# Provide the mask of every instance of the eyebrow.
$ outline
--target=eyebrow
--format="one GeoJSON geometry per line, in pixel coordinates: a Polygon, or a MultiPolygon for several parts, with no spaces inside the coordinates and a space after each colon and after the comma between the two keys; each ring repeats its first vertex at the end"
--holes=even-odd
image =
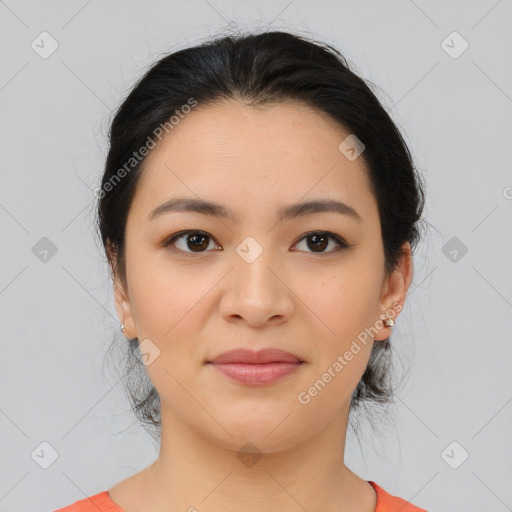
{"type": "MultiPolygon", "coordinates": [[[[237,216],[234,211],[229,208],[214,202],[193,198],[172,198],[154,209],[147,215],[149,221],[166,213],[177,212],[194,212],[235,221],[237,216]]],[[[310,214],[328,212],[332,212],[346,215],[358,221],[362,220],[360,216],[354,208],[340,201],[329,199],[318,199],[311,201],[293,204],[283,207],[278,210],[277,217],[279,221],[287,220],[310,214]]]]}

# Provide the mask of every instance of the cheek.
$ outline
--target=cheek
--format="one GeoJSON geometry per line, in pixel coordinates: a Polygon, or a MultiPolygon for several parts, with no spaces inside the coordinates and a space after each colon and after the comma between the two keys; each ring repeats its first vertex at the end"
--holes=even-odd
{"type": "Polygon", "coordinates": [[[326,421],[342,407],[348,406],[350,399],[367,366],[373,344],[371,331],[365,331],[375,323],[375,281],[364,276],[351,273],[343,276],[331,276],[322,284],[323,293],[318,289],[309,293],[305,303],[310,305],[315,314],[310,319],[319,327],[311,337],[311,341],[314,346],[314,360],[311,366],[311,375],[298,397],[299,403],[304,404],[309,411],[314,410],[315,421],[326,421]]]}
{"type": "Polygon", "coordinates": [[[313,312],[313,318],[318,319],[318,326],[327,337],[334,342],[329,345],[335,350],[341,350],[362,332],[375,323],[378,304],[380,284],[374,268],[367,266],[351,266],[347,266],[330,272],[326,275],[314,277],[310,272],[307,278],[300,286],[302,291],[301,298],[306,306],[313,312]],[[314,287],[310,284],[314,282],[314,287]]]}
{"type": "Polygon", "coordinates": [[[197,321],[203,308],[208,291],[218,279],[210,273],[200,273],[198,266],[177,265],[172,263],[164,251],[144,251],[140,250],[131,252],[131,260],[127,262],[127,272],[130,285],[130,294],[137,328],[147,337],[166,343],[181,333],[199,327],[197,321]]]}
{"type": "Polygon", "coordinates": [[[149,377],[165,402],[172,397],[172,401],[178,408],[190,406],[190,397],[179,384],[190,378],[191,365],[195,364],[193,356],[200,353],[200,336],[204,323],[208,290],[214,286],[215,280],[211,274],[199,279],[191,269],[185,269],[173,266],[160,255],[151,254],[139,255],[139,259],[132,253],[131,267],[126,266],[129,277],[131,298],[136,326],[140,334],[139,343],[147,343],[141,349],[149,347],[151,362],[145,367],[149,377]]]}

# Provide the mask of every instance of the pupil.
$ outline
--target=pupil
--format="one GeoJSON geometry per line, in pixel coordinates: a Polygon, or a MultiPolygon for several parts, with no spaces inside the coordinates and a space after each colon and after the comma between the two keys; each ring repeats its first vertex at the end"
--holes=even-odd
{"type": "Polygon", "coordinates": [[[194,250],[208,247],[208,243],[204,244],[204,241],[208,238],[206,235],[198,234],[189,235],[188,239],[193,243],[188,247],[192,250],[194,250]],[[200,240],[202,240],[202,245],[200,244],[195,244],[200,240]]]}
{"type": "Polygon", "coordinates": [[[326,245],[325,241],[328,239],[325,235],[321,234],[315,234],[308,237],[308,238],[316,241],[311,244],[307,243],[310,248],[319,248],[325,249],[328,243],[328,240],[326,245]]]}

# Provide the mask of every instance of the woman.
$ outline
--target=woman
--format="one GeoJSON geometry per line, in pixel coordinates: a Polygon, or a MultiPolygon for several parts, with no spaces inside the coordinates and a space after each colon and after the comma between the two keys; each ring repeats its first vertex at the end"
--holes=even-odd
{"type": "Polygon", "coordinates": [[[64,508],[60,512],[230,511],[412,512],[422,510],[353,473],[343,462],[349,413],[364,401],[386,402],[392,394],[389,384],[390,334],[404,303],[413,273],[412,251],[417,243],[425,193],[401,135],[367,84],[350,70],[344,58],[333,48],[282,31],[220,38],[165,56],[140,80],[118,110],[111,127],[109,152],[99,195],[98,223],[113,278],[116,310],[137,363],[149,376],[150,386],[145,396],[131,397],[138,418],[161,429],[160,457],[150,466],[103,492],[64,508]]]}

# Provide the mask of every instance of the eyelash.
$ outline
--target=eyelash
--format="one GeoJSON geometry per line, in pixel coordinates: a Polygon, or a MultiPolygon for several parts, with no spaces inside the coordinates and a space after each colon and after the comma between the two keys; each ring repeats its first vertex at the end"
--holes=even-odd
{"type": "MultiPolygon", "coordinates": [[[[296,243],[298,243],[307,238],[314,235],[324,235],[333,240],[338,244],[336,248],[327,252],[321,252],[317,253],[310,251],[305,251],[311,254],[322,256],[329,255],[351,247],[353,246],[347,243],[343,238],[333,232],[317,230],[319,231],[312,231],[304,234],[296,243]]],[[[187,230],[176,233],[166,240],[163,244],[164,247],[169,247],[177,240],[189,234],[200,234],[206,236],[217,243],[214,238],[205,231],[197,230],[187,230]]],[[[195,252],[191,251],[185,251],[181,249],[174,248],[173,251],[184,253],[188,255],[203,254],[210,251],[207,250],[195,252]]]]}

